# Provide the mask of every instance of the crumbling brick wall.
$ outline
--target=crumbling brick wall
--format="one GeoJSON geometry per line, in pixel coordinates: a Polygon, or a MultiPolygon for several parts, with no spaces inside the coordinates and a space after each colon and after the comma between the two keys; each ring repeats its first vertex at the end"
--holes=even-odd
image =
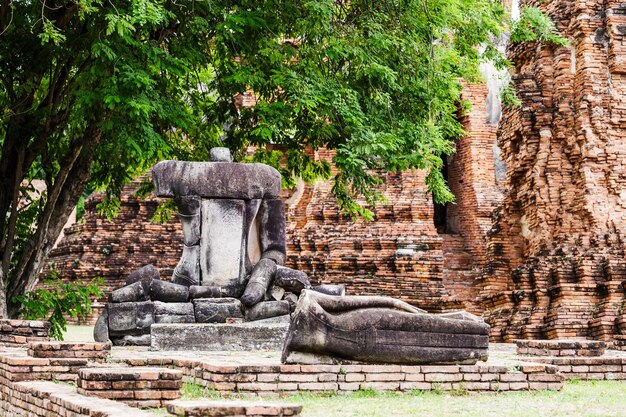
{"type": "Polygon", "coordinates": [[[560,0],[549,0],[535,4],[550,15],[571,45],[564,47],[534,43],[511,47],[508,54],[514,63],[513,79],[522,102],[521,107],[507,108],[500,126],[499,142],[507,167],[506,196],[501,208],[494,213],[494,226],[489,238],[490,259],[481,279],[481,303],[486,309],[486,318],[492,325],[493,337],[499,341],[517,338],[558,338],[578,336],[608,339],[617,331],[615,320],[622,312],[626,266],[624,258],[624,235],[626,220],[626,70],[625,60],[626,4],[610,1],[571,2],[560,0]]]}

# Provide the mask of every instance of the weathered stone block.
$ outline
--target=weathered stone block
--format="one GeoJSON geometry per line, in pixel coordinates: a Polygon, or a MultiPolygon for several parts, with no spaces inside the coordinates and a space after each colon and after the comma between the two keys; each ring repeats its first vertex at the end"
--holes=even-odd
{"type": "Polygon", "coordinates": [[[246,306],[252,306],[256,304],[261,300],[262,300],[268,289],[270,283],[277,269],[275,261],[270,259],[262,259],[255,265],[245,289],[244,293],[241,298],[241,302],[246,306]]]}
{"type": "Polygon", "coordinates": [[[160,315],[194,315],[194,307],[192,303],[168,303],[157,301],[153,301],[155,314],[160,315]]]}
{"type": "Polygon", "coordinates": [[[310,288],[314,291],[329,295],[340,296],[344,296],[345,294],[345,287],[341,285],[319,285],[315,287],[310,288]]]}
{"type": "Polygon", "coordinates": [[[151,280],[155,279],[156,280],[160,279],[160,273],[158,269],[152,264],[148,264],[134,271],[129,274],[126,280],[126,286],[133,284],[137,282],[143,282],[146,290],[149,288],[149,284],[151,280]]]}
{"type": "Polygon", "coordinates": [[[144,286],[142,282],[136,282],[134,283],[116,290],[112,292],[109,296],[109,302],[113,303],[132,302],[145,301],[149,300],[149,296],[145,290],[144,286]]]}
{"type": "Polygon", "coordinates": [[[155,312],[155,323],[195,323],[195,318],[193,303],[167,303],[156,301],[154,302],[155,312]]]}
{"type": "Polygon", "coordinates": [[[151,334],[152,338],[151,347],[158,350],[222,351],[281,350],[287,332],[288,324],[256,324],[260,322],[250,322],[248,323],[226,324],[183,324],[179,325],[161,324],[156,324],[152,326],[151,334]]]}
{"type": "Polygon", "coordinates": [[[245,319],[248,321],[253,321],[266,319],[290,314],[290,303],[287,301],[266,301],[264,302],[260,302],[251,307],[245,309],[245,319]]]}
{"type": "Polygon", "coordinates": [[[152,302],[145,302],[113,303],[107,305],[108,317],[108,326],[110,336],[122,336],[126,334],[139,334],[148,333],[150,327],[154,321],[154,306],[152,302]]]}
{"type": "Polygon", "coordinates": [[[165,281],[155,280],[150,283],[150,294],[152,299],[154,300],[173,303],[185,303],[189,298],[189,290],[187,286],[165,281]]]}
{"type": "Polygon", "coordinates": [[[97,342],[109,342],[109,332],[108,315],[108,311],[105,307],[102,314],[98,318],[94,326],[94,340],[97,342]]]}
{"type": "Polygon", "coordinates": [[[194,311],[197,323],[225,323],[227,318],[243,318],[242,307],[240,301],[234,298],[208,298],[206,299],[197,299],[193,300],[194,311]]]}
{"type": "Polygon", "coordinates": [[[222,296],[221,292],[221,288],[217,286],[207,286],[193,285],[189,287],[189,295],[190,299],[207,298],[219,298],[222,296]]]}
{"type": "Polygon", "coordinates": [[[304,289],[312,288],[307,275],[305,272],[285,267],[279,267],[276,272],[274,280],[274,285],[281,287],[288,292],[299,294],[304,289]]]}

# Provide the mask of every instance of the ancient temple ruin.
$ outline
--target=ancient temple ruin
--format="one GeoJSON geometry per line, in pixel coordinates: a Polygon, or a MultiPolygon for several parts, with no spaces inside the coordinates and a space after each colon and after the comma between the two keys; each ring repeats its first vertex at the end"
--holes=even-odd
{"type": "MultiPolygon", "coordinates": [[[[519,107],[504,106],[500,123],[494,112],[494,83],[466,86],[463,95],[474,104],[471,113],[462,119],[467,135],[456,141],[456,153],[447,158],[444,173],[456,198],[456,204],[435,207],[423,184],[423,174],[418,171],[388,174],[383,188],[390,204],[376,208],[372,224],[341,217],[327,182],[299,186],[294,192],[283,191],[286,208],[288,266],[307,272],[315,284],[344,284],[350,293],[393,296],[435,313],[461,308],[483,316],[491,326],[492,341],[508,341],[519,338],[558,338],[579,336],[607,340],[626,333],[625,293],[626,279],[625,239],[626,219],[626,5],[616,2],[550,0],[536,4],[550,15],[570,45],[564,47],[535,43],[509,46],[508,53],[514,65],[510,73],[522,103],[519,107]]],[[[94,276],[104,276],[108,290],[121,286],[127,273],[150,262],[170,276],[183,247],[177,218],[163,225],[149,222],[157,200],[133,198],[136,182],[124,192],[120,217],[109,222],[95,215],[98,195],[87,201],[85,221],[70,228],[61,244],[51,253],[49,267],[58,270],[64,279],[88,279],[94,276]]],[[[320,150],[314,157],[329,157],[328,151],[320,150]]]]}

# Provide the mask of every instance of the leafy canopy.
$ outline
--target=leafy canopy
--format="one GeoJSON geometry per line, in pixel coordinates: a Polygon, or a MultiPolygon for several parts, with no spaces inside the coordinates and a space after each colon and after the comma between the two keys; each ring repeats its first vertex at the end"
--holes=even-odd
{"type": "MultiPolygon", "coordinates": [[[[293,186],[295,176],[310,180],[331,175],[328,161],[312,161],[309,150],[325,147],[336,151],[332,161],[337,169],[333,190],[343,208],[349,212],[368,215],[354,200],[362,195],[369,204],[379,199],[375,186],[381,182],[376,172],[420,168],[428,171],[427,184],[438,202],[453,200],[440,173],[441,155],[452,153],[452,140],[463,134],[457,119],[462,81],[479,81],[478,64],[487,58],[505,66],[506,62],[493,44],[509,25],[499,0],[394,0],[366,1],[322,0],[214,1],[168,2],[157,0],[129,0],[106,2],[100,0],[46,1],[17,0],[10,3],[12,19],[2,30],[0,40],[3,122],[14,115],[16,101],[24,91],[33,93],[33,104],[26,110],[32,123],[30,136],[44,133],[47,143],[35,165],[52,178],[59,169],[60,157],[94,118],[102,137],[94,151],[92,183],[115,197],[126,181],[162,158],[206,159],[209,148],[222,142],[243,159],[243,150],[252,145],[259,149],[253,159],[270,163],[282,169],[286,186],[293,186]],[[243,108],[236,105],[236,97],[253,90],[257,104],[243,108]],[[49,98],[55,85],[66,87],[49,98]]],[[[536,8],[526,14],[530,23],[518,25],[514,32],[521,41],[537,39],[536,29],[551,24],[536,8]]],[[[115,198],[110,198],[104,206],[115,212],[115,198]]]]}

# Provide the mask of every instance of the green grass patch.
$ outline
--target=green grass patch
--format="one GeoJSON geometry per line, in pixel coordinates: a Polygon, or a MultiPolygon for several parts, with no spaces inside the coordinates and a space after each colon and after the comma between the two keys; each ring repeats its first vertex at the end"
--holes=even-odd
{"type": "MultiPolygon", "coordinates": [[[[368,389],[344,395],[331,392],[320,394],[302,393],[275,400],[265,399],[260,401],[282,401],[299,403],[303,405],[302,417],[326,417],[330,416],[353,417],[386,417],[427,416],[431,417],[456,416],[482,417],[501,416],[519,417],[536,416],[556,417],[565,416],[601,417],[626,415],[626,381],[584,381],[576,380],[566,383],[562,391],[539,391],[476,393],[464,390],[450,391],[436,390],[432,391],[384,392],[368,389]]],[[[183,399],[214,398],[222,398],[217,392],[197,384],[185,383],[183,387],[183,399]]],[[[253,400],[258,398],[242,395],[234,397],[253,400]]],[[[155,415],[165,415],[162,410],[154,410],[155,415]]]]}
{"type": "Polygon", "coordinates": [[[303,417],[341,416],[346,417],[437,416],[473,416],[477,417],[500,416],[524,417],[531,416],[589,416],[626,416],[626,382],[618,381],[576,381],[567,383],[561,392],[546,391],[503,392],[495,393],[475,393],[464,390],[450,391],[414,391],[406,393],[367,391],[358,391],[352,394],[321,397],[313,395],[299,395],[285,398],[282,400],[303,403],[303,417]]]}

